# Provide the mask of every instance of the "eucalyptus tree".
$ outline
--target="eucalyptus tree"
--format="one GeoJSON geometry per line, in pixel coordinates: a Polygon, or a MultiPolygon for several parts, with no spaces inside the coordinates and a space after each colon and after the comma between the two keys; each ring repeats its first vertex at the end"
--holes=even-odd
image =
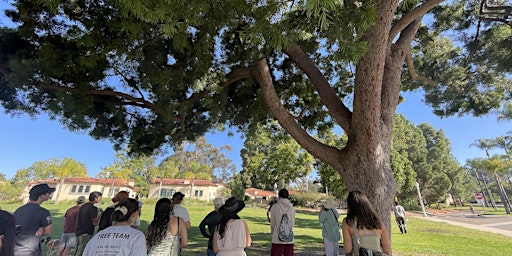
{"type": "Polygon", "coordinates": [[[438,115],[469,114],[482,115],[497,107],[509,97],[510,49],[510,27],[502,21],[480,18],[479,8],[481,1],[405,0],[244,1],[236,0],[215,1],[193,0],[186,1],[94,0],[76,1],[59,0],[53,1],[25,0],[13,1],[15,9],[7,14],[20,26],[0,32],[0,47],[4,53],[0,58],[0,99],[6,111],[24,111],[30,114],[45,111],[72,130],[87,130],[93,138],[111,140],[117,148],[128,143],[133,151],[148,152],[164,144],[175,144],[198,137],[213,127],[233,126],[244,132],[253,128],[259,121],[274,118],[308,152],[340,173],[349,190],[362,190],[367,194],[386,226],[390,227],[389,210],[396,188],[390,163],[392,126],[400,90],[424,89],[426,101],[438,115]],[[315,130],[330,129],[336,125],[349,137],[343,150],[324,144],[312,136],[315,130]],[[478,30],[478,41],[473,35],[478,30]]]}
{"type": "Polygon", "coordinates": [[[202,168],[203,172],[208,175],[200,174],[201,169],[192,170],[192,172],[208,180],[213,180],[223,182],[228,181],[235,172],[236,168],[231,159],[226,157],[225,152],[232,152],[232,147],[228,144],[224,145],[218,148],[207,142],[205,137],[201,136],[193,141],[185,141],[177,145],[173,149],[173,154],[166,159],[173,161],[179,170],[185,172],[189,171],[190,167],[189,162],[195,162],[203,167],[202,168]]]}

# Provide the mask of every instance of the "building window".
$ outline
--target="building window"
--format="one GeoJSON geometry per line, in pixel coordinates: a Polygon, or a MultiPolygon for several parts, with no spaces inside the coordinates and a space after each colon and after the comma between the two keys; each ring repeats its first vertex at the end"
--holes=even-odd
{"type": "Polygon", "coordinates": [[[160,197],[165,197],[166,195],[166,191],[167,193],[166,189],[161,189],[160,193],[160,197]]]}
{"type": "Polygon", "coordinates": [[[89,185],[85,187],[85,191],[83,192],[88,193],[90,192],[90,190],[91,186],[89,185]]]}
{"type": "Polygon", "coordinates": [[[82,193],[83,191],[84,186],[82,185],[81,184],[78,188],[78,192],[77,190],[78,193],[82,193]]]}
{"type": "Polygon", "coordinates": [[[119,189],[117,188],[109,188],[109,197],[114,197],[114,195],[116,195],[119,191],[119,189]]]}
{"type": "Polygon", "coordinates": [[[172,197],[176,192],[177,191],[173,189],[169,189],[171,190],[168,190],[167,195],[167,197],[172,197]]]}
{"type": "Polygon", "coordinates": [[[194,192],[195,197],[202,197],[203,195],[203,191],[201,190],[195,190],[195,194],[194,192]]]}
{"type": "Polygon", "coordinates": [[[77,185],[72,185],[70,193],[75,193],[77,188],[77,185]]]}

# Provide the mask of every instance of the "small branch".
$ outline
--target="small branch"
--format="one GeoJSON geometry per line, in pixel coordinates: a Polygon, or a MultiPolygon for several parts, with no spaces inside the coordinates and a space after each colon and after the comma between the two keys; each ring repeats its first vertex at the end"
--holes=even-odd
{"type": "Polygon", "coordinates": [[[424,82],[433,86],[437,86],[437,82],[423,75],[419,75],[416,71],[413,62],[412,57],[410,51],[406,56],[406,62],[409,73],[410,76],[412,80],[424,82]]]}

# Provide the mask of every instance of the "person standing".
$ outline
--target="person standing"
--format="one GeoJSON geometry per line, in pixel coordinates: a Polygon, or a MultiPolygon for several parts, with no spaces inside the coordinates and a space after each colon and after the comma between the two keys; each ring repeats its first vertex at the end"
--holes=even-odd
{"type": "Polygon", "coordinates": [[[16,238],[14,250],[15,255],[19,256],[32,255],[41,255],[42,252],[40,238],[43,235],[51,236],[53,228],[51,215],[49,211],[41,206],[42,203],[50,199],[52,194],[55,190],[55,188],[50,188],[46,183],[33,186],[29,192],[29,202],[17,209],[14,213],[16,224],[20,226],[20,231],[16,238]]]}
{"type": "Polygon", "coordinates": [[[179,204],[183,203],[182,202],[185,196],[182,192],[177,192],[173,194],[172,200],[173,208],[174,206],[172,213],[173,215],[181,218],[185,221],[187,229],[190,228],[190,216],[187,209],[179,204]]]}
{"type": "Polygon", "coordinates": [[[206,216],[201,222],[199,225],[199,228],[202,235],[208,239],[207,256],[214,256],[216,255],[213,250],[213,236],[217,226],[221,218],[221,216],[219,212],[220,207],[223,205],[223,199],[221,198],[215,198],[213,202],[214,206],[214,210],[208,214],[206,216]]]}
{"type": "Polygon", "coordinates": [[[80,256],[82,255],[87,244],[92,237],[94,233],[95,226],[99,223],[101,215],[102,210],[94,205],[95,204],[101,201],[102,193],[95,191],[90,193],[89,197],[89,201],[81,206],[78,214],[76,228],[75,232],[77,243],[76,250],[74,256],[80,256]]]}
{"type": "Polygon", "coordinates": [[[124,199],[130,198],[129,197],[129,193],[126,191],[119,191],[112,199],[113,204],[107,207],[102,214],[98,226],[98,232],[110,226],[112,226],[112,214],[118,202],[124,199]]]}
{"type": "Polygon", "coordinates": [[[232,198],[227,199],[224,205],[219,210],[221,217],[217,228],[214,234],[213,243],[213,249],[217,256],[246,256],[245,249],[251,246],[251,238],[247,223],[238,216],[238,214],[245,206],[244,202],[233,197],[232,198]]]}
{"type": "Polygon", "coordinates": [[[180,255],[181,249],[188,245],[188,233],[183,219],[179,217],[171,215],[172,210],[173,208],[171,200],[167,198],[161,198],[156,202],[153,221],[151,223],[148,227],[146,233],[146,245],[149,256],[158,256],[163,255],[172,256],[176,256],[180,255]]]}
{"type": "Polygon", "coordinates": [[[365,194],[359,191],[352,191],[348,193],[347,202],[347,217],[343,219],[342,226],[343,242],[344,240],[343,248],[346,254],[352,253],[354,255],[359,255],[359,248],[361,247],[386,254],[387,255],[391,255],[391,244],[388,232],[384,225],[380,220],[365,194]]]}
{"type": "Polygon", "coordinates": [[[56,256],[69,256],[71,249],[76,247],[76,238],[75,233],[76,225],[78,214],[80,207],[85,201],[85,196],[79,196],[76,202],[77,204],[67,210],[64,216],[62,236],[61,237],[59,245],[59,249],[56,256]]]}
{"type": "Polygon", "coordinates": [[[328,198],[324,204],[323,204],[319,214],[319,222],[322,227],[322,234],[326,255],[327,256],[339,256],[339,242],[341,237],[338,220],[339,214],[336,208],[336,205],[333,199],[328,198]]]}
{"type": "Polygon", "coordinates": [[[14,256],[14,248],[16,233],[16,220],[12,214],[4,210],[0,210],[0,256],[14,256]]]}
{"type": "Polygon", "coordinates": [[[395,219],[398,226],[402,234],[407,233],[406,218],[406,212],[403,206],[400,205],[399,202],[395,202],[394,211],[395,219]]]}
{"type": "Polygon", "coordinates": [[[97,233],[87,244],[82,254],[86,256],[96,256],[101,255],[105,256],[109,255],[128,256],[146,256],[145,235],[140,231],[129,226],[137,219],[139,209],[137,200],[130,198],[121,200],[115,208],[112,214],[113,225],[97,233]]]}
{"type": "Polygon", "coordinates": [[[289,229],[293,231],[293,227],[295,219],[295,210],[292,204],[289,200],[289,192],[285,189],[281,189],[278,193],[279,198],[276,204],[273,205],[271,209],[271,229],[272,239],[271,252],[271,256],[292,256],[294,248],[294,240],[292,237],[291,241],[282,241],[279,238],[279,232],[282,218],[285,213],[288,218],[289,229]]]}

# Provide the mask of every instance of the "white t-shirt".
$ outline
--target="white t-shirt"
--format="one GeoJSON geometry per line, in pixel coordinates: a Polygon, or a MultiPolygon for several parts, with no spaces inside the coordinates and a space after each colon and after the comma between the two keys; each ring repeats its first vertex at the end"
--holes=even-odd
{"type": "Polygon", "coordinates": [[[145,235],[140,231],[129,226],[111,226],[98,232],[87,244],[83,254],[85,256],[110,256],[114,255],[131,256],[146,256],[146,246],[145,235]]]}
{"type": "Polygon", "coordinates": [[[190,217],[187,209],[184,207],[178,204],[176,204],[175,206],[174,204],[173,215],[184,219],[185,222],[190,222],[190,217]]]}

